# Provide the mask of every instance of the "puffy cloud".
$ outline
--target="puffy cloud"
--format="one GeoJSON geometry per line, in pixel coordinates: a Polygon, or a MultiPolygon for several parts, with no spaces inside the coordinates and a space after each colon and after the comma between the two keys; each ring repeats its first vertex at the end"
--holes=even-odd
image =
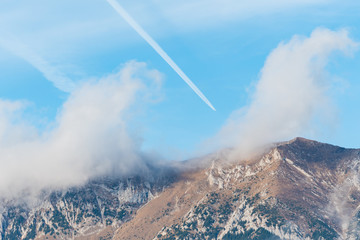
{"type": "Polygon", "coordinates": [[[331,79],[325,68],[330,55],[334,52],[342,52],[350,55],[359,45],[350,39],[346,30],[334,31],[320,28],[313,31],[310,37],[294,36],[288,43],[282,42],[269,55],[261,72],[259,81],[257,82],[251,103],[246,107],[234,112],[215,139],[225,145],[236,145],[236,156],[249,154],[256,149],[270,143],[289,139],[294,137],[312,132],[319,126],[314,120],[325,123],[335,117],[331,100],[328,96],[327,91],[331,85],[331,79]]]}
{"type": "Polygon", "coordinates": [[[129,62],[118,72],[97,80],[88,81],[74,90],[59,111],[56,120],[48,129],[39,131],[24,119],[24,112],[26,108],[26,102],[17,101],[13,102],[4,100],[0,100],[0,196],[16,197],[25,191],[36,195],[40,190],[48,188],[60,188],[84,183],[91,178],[113,173],[125,175],[135,171],[141,171],[145,166],[140,150],[141,144],[136,132],[129,131],[130,116],[137,102],[141,102],[141,105],[149,101],[150,93],[158,92],[162,77],[158,71],[147,69],[145,63],[129,62]]]}

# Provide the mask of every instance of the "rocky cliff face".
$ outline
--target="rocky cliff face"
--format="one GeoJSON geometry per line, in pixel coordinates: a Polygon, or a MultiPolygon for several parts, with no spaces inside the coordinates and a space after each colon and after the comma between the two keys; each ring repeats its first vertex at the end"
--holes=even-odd
{"type": "Polygon", "coordinates": [[[50,193],[35,209],[6,202],[2,204],[0,232],[2,239],[67,239],[71,238],[78,239],[360,239],[360,150],[346,149],[300,138],[288,142],[279,144],[255,159],[230,164],[226,162],[227,152],[218,153],[206,157],[203,161],[208,163],[207,167],[197,169],[186,167],[193,162],[186,163],[183,172],[170,171],[153,180],[142,177],[135,177],[124,179],[100,179],[89,183],[85,186],[50,193]]]}
{"type": "Polygon", "coordinates": [[[1,210],[0,239],[48,239],[91,238],[98,239],[97,233],[102,232],[106,229],[106,235],[111,235],[113,231],[125,222],[130,220],[139,208],[162,192],[164,188],[174,181],[176,173],[170,170],[163,172],[155,170],[158,174],[158,177],[148,176],[139,176],[124,178],[103,178],[91,181],[84,186],[46,193],[42,198],[31,204],[4,200],[1,203],[1,210]]]}

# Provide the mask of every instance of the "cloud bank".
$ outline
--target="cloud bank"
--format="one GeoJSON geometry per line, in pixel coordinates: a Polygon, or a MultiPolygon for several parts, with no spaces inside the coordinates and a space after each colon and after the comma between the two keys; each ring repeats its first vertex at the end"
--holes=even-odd
{"type": "Polygon", "coordinates": [[[123,175],[128,174],[135,170],[138,172],[145,167],[144,160],[141,156],[141,142],[136,134],[129,130],[130,116],[138,101],[142,105],[149,100],[150,94],[157,91],[161,85],[162,77],[158,71],[147,69],[145,63],[128,62],[120,71],[97,80],[87,82],[75,89],[60,109],[55,122],[46,130],[40,131],[33,126],[23,118],[27,103],[23,101],[14,101],[0,100],[0,196],[17,197],[21,193],[28,192],[33,195],[46,188],[61,188],[85,183],[91,178],[113,173],[123,175]]]}
{"type": "Polygon", "coordinates": [[[331,79],[325,68],[331,54],[335,52],[350,54],[357,48],[358,44],[350,39],[346,30],[334,31],[320,28],[314,30],[309,37],[295,36],[288,42],[282,42],[269,55],[260,74],[260,78],[257,83],[250,103],[247,107],[234,111],[216,138],[216,141],[220,141],[222,146],[235,145],[236,149],[235,157],[244,156],[270,143],[287,140],[300,135],[315,131],[322,124],[335,117],[335,112],[328,94],[328,90],[331,85],[331,79]]]}

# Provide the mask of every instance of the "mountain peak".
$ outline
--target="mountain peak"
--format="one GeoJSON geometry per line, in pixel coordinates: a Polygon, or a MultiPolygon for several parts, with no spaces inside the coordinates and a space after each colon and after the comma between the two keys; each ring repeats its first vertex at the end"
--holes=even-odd
{"type": "Polygon", "coordinates": [[[287,142],[290,143],[298,142],[302,143],[320,143],[314,140],[309,139],[302,137],[297,137],[293,139],[287,142]]]}
{"type": "Polygon", "coordinates": [[[303,165],[306,163],[307,167],[310,167],[315,164],[330,169],[335,169],[340,163],[350,159],[356,158],[360,153],[360,149],[348,149],[330,144],[324,143],[319,142],[300,137],[294,139],[284,143],[278,145],[277,147],[279,151],[284,158],[288,158],[303,165]]]}
{"type": "Polygon", "coordinates": [[[276,144],[277,146],[288,145],[295,145],[308,146],[325,145],[332,145],[330,144],[324,143],[302,137],[296,137],[288,141],[278,142],[280,143],[276,144]]]}

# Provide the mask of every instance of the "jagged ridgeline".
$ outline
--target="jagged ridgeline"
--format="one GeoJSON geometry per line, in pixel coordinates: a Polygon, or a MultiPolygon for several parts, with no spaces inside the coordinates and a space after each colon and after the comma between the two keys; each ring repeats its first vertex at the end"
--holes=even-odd
{"type": "Polygon", "coordinates": [[[8,239],[327,239],[360,239],[360,150],[343,148],[304,139],[298,138],[291,141],[276,145],[255,159],[233,163],[225,161],[230,150],[207,156],[202,159],[192,160],[164,169],[158,167],[150,169],[151,174],[124,178],[112,177],[95,179],[84,186],[48,193],[38,206],[34,208],[3,201],[1,211],[1,239],[8,239]]]}

